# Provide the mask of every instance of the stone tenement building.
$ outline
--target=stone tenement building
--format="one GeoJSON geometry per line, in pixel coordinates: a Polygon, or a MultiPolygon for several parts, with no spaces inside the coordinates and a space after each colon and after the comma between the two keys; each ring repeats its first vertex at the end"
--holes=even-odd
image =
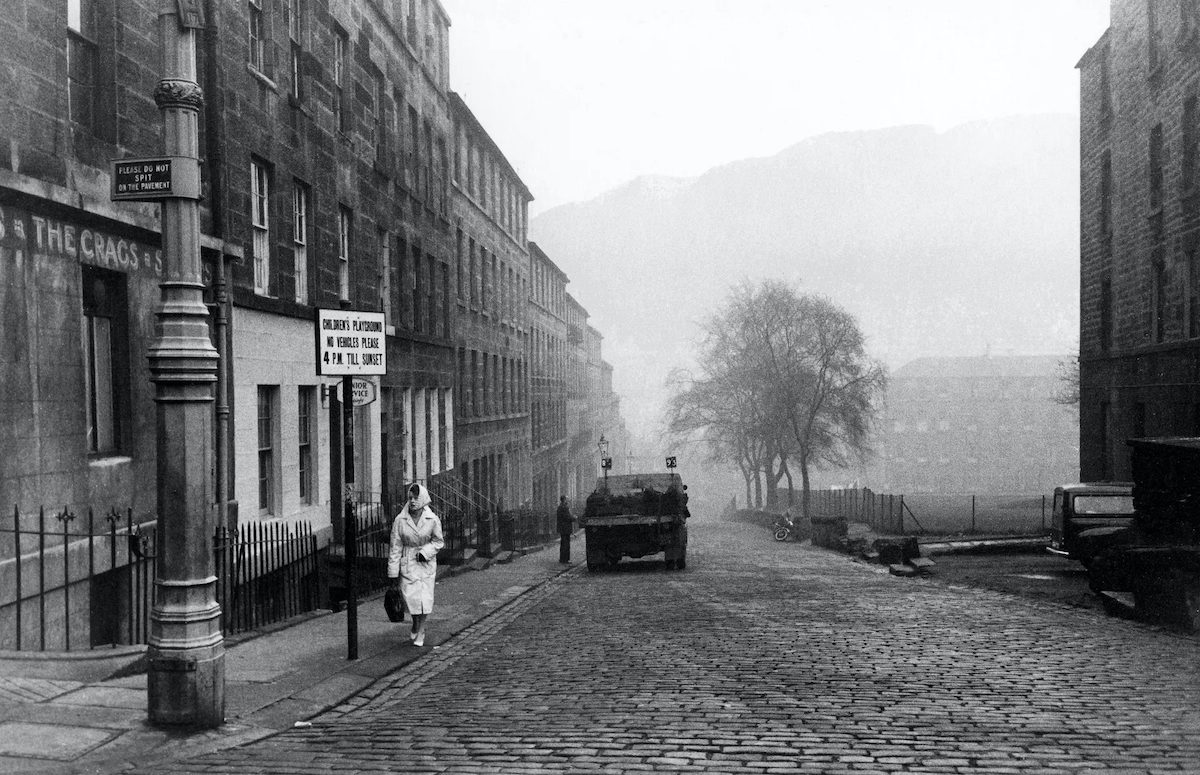
{"type": "Polygon", "coordinates": [[[531,335],[530,257],[527,242],[527,204],[533,197],[460,96],[451,92],[451,109],[454,132],[453,196],[456,281],[453,291],[458,320],[456,342],[460,413],[456,428],[460,476],[469,486],[492,501],[508,507],[529,504],[531,496],[530,360],[535,357],[531,335]]]}
{"type": "Polygon", "coordinates": [[[573,495],[567,473],[568,430],[566,415],[568,397],[569,346],[567,316],[568,295],[565,289],[569,279],[536,243],[530,243],[531,271],[531,347],[534,354],[534,370],[531,376],[531,422],[534,469],[533,488],[533,503],[542,510],[552,510],[560,495],[573,495]]]}
{"type": "Polygon", "coordinates": [[[1080,468],[1083,480],[1127,480],[1130,476],[1128,437],[1200,435],[1200,3],[1189,1],[1112,0],[1109,28],[1080,60],[1081,100],[1080,468]]]}
{"type": "Polygon", "coordinates": [[[533,463],[533,503],[535,510],[551,515],[561,495],[576,502],[592,491],[598,475],[599,439],[604,436],[615,467],[628,454],[630,436],[619,414],[619,401],[611,392],[611,368],[600,360],[601,335],[587,324],[588,312],[566,289],[569,278],[535,242],[528,245],[531,263],[530,330],[533,367],[530,386],[533,463]]]}
{"type": "MultiPolygon", "coordinates": [[[[335,537],[340,525],[340,380],[315,373],[314,319],[319,307],[383,312],[386,321],[387,375],[372,378],[374,400],[355,408],[356,488],[374,499],[388,493],[396,503],[406,481],[453,477],[491,507],[528,505],[533,497],[531,382],[535,367],[531,259],[525,235],[530,192],[448,81],[450,19],[437,1],[244,0],[230,3],[200,2],[207,14],[197,50],[197,77],[206,98],[200,114],[202,256],[223,387],[214,403],[219,509],[229,523],[306,520],[335,537]]],[[[159,207],[154,203],[112,202],[110,166],[114,160],[162,155],[162,118],[152,98],[159,79],[158,0],[13,0],[6,8],[0,72],[0,312],[8,333],[0,347],[0,437],[9,453],[0,460],[0,504],[26,515],[41,506],[133,510],[139,522],[155,518],[155,406],[146,359],[162,282],[159,207]]],[[[595,378],[571,405],[571,428],[600,431],[594,418],[618,406],[609,380],[595,378]]],[[[597,471],[594,438],[581,460],[597,471]]],[[[598,336],[586,363],[601,365],[598,336]]]]}
{"type": "Polygon", "coordinates": [[[1078,474],[1077,426],[1074,410],[1050,400],[1060,386],[1057,367],[1060,359],[1053,356],[920,358],[901,367],[890,376],[877,456],[870,463],[868,478],[874,488],[884,492],[952,494],[1018,494],[1051,492],[1058,484],[1076,481],[1078,474]]]}

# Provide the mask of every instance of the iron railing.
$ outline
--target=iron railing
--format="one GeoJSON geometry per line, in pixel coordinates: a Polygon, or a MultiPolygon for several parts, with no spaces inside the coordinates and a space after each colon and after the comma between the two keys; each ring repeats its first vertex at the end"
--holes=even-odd
{"type": "Polygon", "coordinates": [[[1042,494],[906,494],[878,493],[868,488],[811,491],[810,507],[814,515],[842,518],[868,524],[875,532],[898,535],[983,535],[1045,534],[1047,527],[1047,497],[1042,494]]]}
{"type": "Polygon", "coordinates": [[[497,510],[497,504],[483,494],[464,482],[455,472],[442,472],[431,477],[427,484],[433,503],[434,509],[442,518],[450,563],[465,556],[468,550],[473,547],[480,556],[492,555],[494,514],[497,510]]]}
{"type": "Polygon", "coordinates": [[[549,524],[548,515],[529,509],[518,509],[501,512],[498,519],[498,537],[501,548],[507,551],[513,551],[547,542],[557,537],[556,527],[549,524]]]}
{"type": "MultiPolygon", "coordinates": [[[[10,524],[0,526],[0,650],[71,650],[147,643],[154,596],[156,522],[135,523],[132,509],[99,513],[90,508],[80,516],[68,509],[24,513],[14,506],[10,524]]],[[[257,629],[324,606],[336,606],[337,594],[352,577],[357,593],[375,592],[384,587],[393,515],[389,515],[377,495],[359,495],[353,504],[354,551],[348,565],[344,544],[321,547],[310,523],[248,523],[235,530],[218,526],[213,537],[217,600],[222,612],[222,632],[227,635],[257,629]]],[[[441,515],[445,544],[438,561],[451,566],[463,563],[473,551],[490,558],[497,549],[511,552],[555,539],[553,516],[529,509],[502,510],[451,475],[430,481],[434,509],[441,515]]]]}
{"type": "Polygon", "coordinates": [[[114,508],[98,515],[92,507],[81,515],[67,508],[51,514],[43,507],[24,515],[18,507],[14,507],[10,524],[0,526],[0,648],[15,650],[68,650],[145,643],[148,633],[149,612],[153,601],[153,559],[155,531],[153,523],[134,524],[132,509],[121,511],[114,508]]]}
{"type": "MultiPolygon", "coordinates": [[[[67,651],[148,643],[155,587],[156,522],[135,523],[131,508],[101,514],[90,508],[80,516],[67,508],[54,514],[43,508],[25,515],[15,506],[10,523],[0,527],[0,650],[67,651]]],[[[222,630],[226,635],[254,629],[318,608],[323,603],[322,552],[310,525],[245,524],[236,531],[218,527],[213,539],[217,581],[216,596],[222,610],[222,630]]]]}
{"type": "Polygon", "coordinates": [[[253,630],[317,609],[322,603],[320,548],[311,524],[252,523],[240,526],[236,531],[220,526],[213,537],[217,582],[216,596],[222,612],[222,631],[226,635],[253,630]]]}

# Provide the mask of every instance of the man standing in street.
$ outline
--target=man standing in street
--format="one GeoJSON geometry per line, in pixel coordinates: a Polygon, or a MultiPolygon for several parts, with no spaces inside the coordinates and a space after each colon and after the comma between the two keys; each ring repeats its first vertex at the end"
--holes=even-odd
{"type": "Polygon", "coordinates": [[[574,519],[570,511],[566,496],[561,496],[559,505],[556,512],[557,528],[560,538],[560,563],[567,565],[570,561],[570,543],[574,525],[574,519]]]}

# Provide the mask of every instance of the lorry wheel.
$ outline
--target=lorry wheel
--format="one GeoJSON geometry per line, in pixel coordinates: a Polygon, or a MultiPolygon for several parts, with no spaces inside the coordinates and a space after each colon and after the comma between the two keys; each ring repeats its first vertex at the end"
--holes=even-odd
{"type": "Polygon", "coordinates": [[[597,563],[593,562],[589,560],[586,564],[589,572],[597,572],[601,566],[597,563]]]}

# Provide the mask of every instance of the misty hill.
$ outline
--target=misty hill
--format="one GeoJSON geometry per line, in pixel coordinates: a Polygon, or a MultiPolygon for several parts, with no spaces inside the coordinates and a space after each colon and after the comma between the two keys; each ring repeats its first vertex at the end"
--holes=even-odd
{"type": "Polygon", "coordinates": [[[551,209],[531,221],[532,237],[571,278],[571,287],[605,337],[604,356],[615,366],[614,385],[625,397],[626,417],[645,422],[641,410],[662,400],[661,382],[670,366],[689,362],[695,326],[739,279],[773,276],[800,283],[802,289],[826,294],[860,318],[872,353],[894,368],[919,356],[1067,352],[1078,335],[1078,119],[1054,114],[971,123],[940,133],[924,125],[826,134],[805,140],[771,157],[733,162],[693,179],[642,177],[592,200],[551,209]]]}

